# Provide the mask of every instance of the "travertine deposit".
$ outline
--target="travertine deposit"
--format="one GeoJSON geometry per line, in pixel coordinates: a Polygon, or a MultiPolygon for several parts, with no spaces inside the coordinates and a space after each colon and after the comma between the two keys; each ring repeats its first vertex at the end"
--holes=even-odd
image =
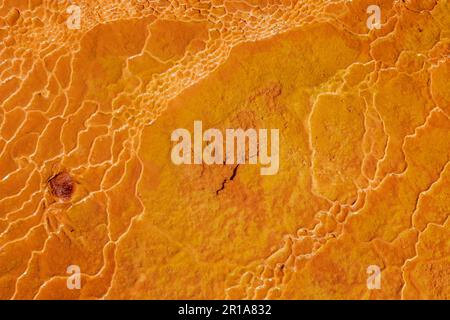
{"type": "Polygon", "coordinates": [[[450,299],[450,0],[126,0],[0,0],[0,299],[420,299],[450,299]],[[259,165],[174,165],[171,160],[172,130],[191,127],[195,120],[201,120],[205,128],[278,128],[280,133],[280,167],[276,175],[262,177],[259,165]],[[367,28],[371,4],[381,8],[381,28],[367,28]],[[368,287],[368,266],[379,266],[381,286],[375,289],[368,287]],[[70,265],[81,269],[81,288],[68,287],[70,265]]]}

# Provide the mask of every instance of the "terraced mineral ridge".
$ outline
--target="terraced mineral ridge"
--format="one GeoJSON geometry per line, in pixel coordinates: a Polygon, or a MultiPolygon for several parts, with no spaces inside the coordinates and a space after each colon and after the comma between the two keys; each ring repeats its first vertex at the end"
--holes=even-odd
{"type": "Polygon", "coordinates": [[[450,0],[296,0],[200,1],[0,0],[0,299],[398,299],[450,299],[450,281],[450,0]],[[189,128],[199,119],[205,128],[279,129],[279,169],[275,175],[260,175],[261,164],[175,165],[171,160],[171,133],[178,128],[189,128]]]}

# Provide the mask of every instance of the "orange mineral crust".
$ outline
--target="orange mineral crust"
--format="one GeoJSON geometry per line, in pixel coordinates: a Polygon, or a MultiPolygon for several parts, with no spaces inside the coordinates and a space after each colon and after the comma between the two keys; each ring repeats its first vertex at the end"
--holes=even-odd
{"type": "Polygon", "coordinates": [[[137,0],[0,0],[0,299],[450,299],[450,0],[247,0],[151,1],[137,0]],[[228,144],[226,133],[231,128],[260,132],[252,155],[251,137],[244,141],[244,161],[231,161],[228,154],[211,153],[216,162],[206,163],[206,132],[223,133],[223,145],[228,144]],[[173,132],[187,132],[191,138],[184,164],[173,161],[177,143],[173,132]],[[264,174],[264,147],[280,162],[271,174],[264,174]],[[269,134],[269,143],[262,138],[262,132],[269,134]]]}

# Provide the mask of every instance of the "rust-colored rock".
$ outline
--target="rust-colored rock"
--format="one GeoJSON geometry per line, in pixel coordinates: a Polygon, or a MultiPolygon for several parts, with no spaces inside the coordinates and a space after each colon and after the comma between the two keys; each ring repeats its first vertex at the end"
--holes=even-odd
{"type": "Polygon", "coordinates": [[[72,178],[69,173],[65,172],[61,172],[56,175],[49,180],[49,185],[51,189],[52,194],[56,197],[60,199],[65,201],[70,200],[75,188],[75,184],[72,178]]]}
{"type": "Polygon", "coordinates": [[[394,0],[215,1],[114,1],[104,0],[50,1],[0,0],[0,299],[221,299],[450,299],[450,150],[450,0],[394,0]],[[248,128],[277,128],[280,132],[280,165],[277,175],[261,177],[259,165],[174,165],[171,160],[171,133],[178,128],[191,128],[194,120],[202,120],[205,129],[248,128]],[[368,29],[368,7],[377,4],[381,11],[380,29],[368,29]],[[368,271],[378,266],[381,278],[380,288],[368,287],[368,271]],[[81,270],[81,288],[69,287],[71,265],[81,270]]]}

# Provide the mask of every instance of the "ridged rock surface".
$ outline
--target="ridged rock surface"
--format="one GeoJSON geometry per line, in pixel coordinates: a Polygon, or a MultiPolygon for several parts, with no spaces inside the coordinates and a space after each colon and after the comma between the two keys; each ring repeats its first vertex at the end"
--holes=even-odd
{"type": "Polygon", "coordinates": [[[298,0],[199,1],[79,0],[81,29],[67,28],[69,1],[51,0],[0,0],[0,299],[370,299],[450,299],[450,0],[356,0],[352,1],[298,0]],[[192,127],[195,120],[202,120],[204,128],[280,128],[280,170],[275,176],[261,176],[258,165],[174,165],[170,159],[172,130],[192,127]],[[366,285],[368,265],[381,266],[382,288],[370,291],[366,285]],[[82,273],[81,290],[67,289],[67,266],[78,265],[82,273]],[[382,28],[367,29],[368,7],[374,3],[382,9],[382,28]]]}

